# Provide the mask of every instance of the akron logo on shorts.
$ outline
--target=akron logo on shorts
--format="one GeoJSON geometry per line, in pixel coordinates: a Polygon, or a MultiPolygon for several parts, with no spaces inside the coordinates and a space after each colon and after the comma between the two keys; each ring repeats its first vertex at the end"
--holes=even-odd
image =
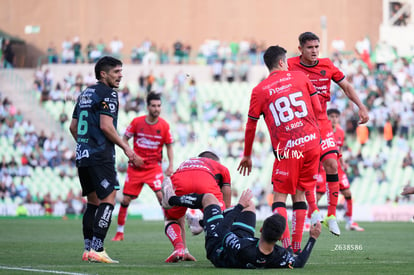
{"type": "Polygon", "coordinates": [[[103,179],[105,180],[102,180],[100,184],[103,188],[107,189],[110,184],[107,179],[103,179]]]}

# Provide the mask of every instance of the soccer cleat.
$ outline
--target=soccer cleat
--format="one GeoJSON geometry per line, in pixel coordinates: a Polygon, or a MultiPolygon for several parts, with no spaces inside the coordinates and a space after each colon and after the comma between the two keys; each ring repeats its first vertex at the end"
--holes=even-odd
{"type": "Polygon", "coordinates": [[[116,232],[116,235],[110,240],[115,241],[123,241],[124,239],[124,233],[122,232],[116,232]]]}
{"type": "Polygon", "coordinates": [[[314,211],[311,216],[311,225],[315,225],[318,221],[321,222],[323,222],[323,218],[320,212],[321,211],[315,210],[314,211]]]}
{"type": "Polygon", "coordinates": [[[169,209],[173,207],[168,203],[168,201],[172,196],[175,196],[175,192],[173,188],[171,180],[169,177],[165,177],[162,183],[162,190],[161,188],[162,194],[162,200],[161,204],[164,209],[169,209]]]}
{"type": "Polygon", "coordinates": [[[355,231],[359,231],[360,232],[364,231],[364,228],[360,227],[356,222],[352,222],[351,224],[347,224],[346,227],[347,230],[355,231]]]}
{"type": "Polygon", "coordinates": [[[89,253],[89,251],[87,250],[85,250],[82,255],[82,261],[89,261],[88,257],[89,253]]]}
{"type": "Polygon", "coordinates": [[[174,250],[170,256],[164,261],[167,263],[172,263],[177,262],[184,259],[185,254],[185,250],[184,248],[180,248],[175,250],[174,250]]]}
{"type": "Polygon", "coordinates": [[[330,217],[325,217],[324,221],[324,225],[329,228],[329,231],[333,234],[337,236],[340,236],[340,230],[335,216],[333,215],[328,216],[330,217]]]}
{"type": "Polygon", "coordinates": [[[98,252],[92,249],[91,249],[88,255],[88,257],[89,261],[93,262],[110,263],[119,263],[119,261],[114,260],[109,257],[105,250],[101,251],[103,252],[98,252]]]}
{"type": "Polygon", "coordinates": [[[193,235],[197,235],[204,231],[203,227],[199,223],[200,219],[202,219],[203,215],[201,211],[197,209],[189,209],[186,213],[185,218],[186,216],[187,223],[193,235]]]}

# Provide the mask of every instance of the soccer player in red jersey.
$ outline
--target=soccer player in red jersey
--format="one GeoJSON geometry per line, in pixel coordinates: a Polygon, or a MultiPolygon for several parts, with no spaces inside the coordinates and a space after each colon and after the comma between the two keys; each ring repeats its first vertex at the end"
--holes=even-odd
{"type": "Polygon", "coordinates": [[[292,246],[294,252],[300,251],[307,206],[305,200],[304,192],[315,188],[319,162],[314,161],[320,157],[320,135],[316,117],[322,112],[315,88],[303,72],[287,72],[286,50],[278,46],[270,46],[264,54],[264,61],[270,73],[268,77],[257,85],[252,91],[248,116],[245,132],[245,142],[244,155],[237,170],[243,175],[250,174],[252,167],[251,153],[257,122],[262,114],[268,128],[275,157],[272,175],[272,180],[274,195],[272,207],[273,212],[284,216],[286,220],[286,229],[282,237],[282,243],[285,248],[292,246]],[[293,206],[292,229],[292,239],[291,241],[287,217],[286,202],[289,193],[292,198],[293,206]]]}
{"type": "MultiPolygon", "coordinates": [[[[334,235],[340,235],[340,231],[336,219],[336,208],[338,200],[339,186],[338,167],[337,163],[338,151],[334,138],[332,128],[326,114],[327,104],[330,100],[330,88],[331,80],[338,84],[344,92],[348,98],[358,106],[359,110],[360,123],[366,123],[369,118],[367,108],[363,105],[352,86],[346,79],[344,74],[335,66],[329,58],[318,58],[320,41],[318,36],[310,32],[304,32],[299,37],[299,46],[300,56],[294,57],[288,59],[289,71],[301,71],[305,73],[315,87],[322,107],[322,116],[318,117],[318,122],[321,133],[321,154],[320,159],[326,172],[326,178],[328,194],[328,212],[324,223],[334,235]]],[[[307,192],[307,197],[310,207],[310,211],[314,211],[313,207],[315,200],[314,192],[307,192]]]]}
{"type": "MultiPolygon", "coordinates": [[[[358,223],[354,222],[352,218],[353,209],[352,194],[350,188],[350,184],[347,176],[343,168],[347,167],[343,159],[344,158],[338,158],[338,167],[339,187],[340,191],[344,197],[346,202],[346,210],[345,217],[346,223],[345,227],[347,230],[360,231],[364,231],[364,229],[358,225],[358,223]]],[[[334,134],[335,141],[339,151],[339,155],[343,151],[341,150],[345,142],[345,134],[343,130],[339,125],[340,110],[333,108],[327,110],[328,119],[331,123],[334,134]]],[[[325,194],[326,190],[325,172],[323,168],[324,167],[320,167],[320,173],[317,184],[316,193],[317,199],[316,197],[317,203],[321,197],[325,194]]],[[[308,215],[309,218],[309,212],[308,215]]]]}
{"type": "MultiPolygon", "coordinates": [[[[170,178],[164,178],[165,182],[170,180],[177,196],[180,196],[193,193],[201,194],[206,193],[211,193],[216,197],[222,210],[231,206],[231,179],[229,171],[226,167],[219,163],[219,159],[217,155],[209,151],[201,152],[198,157],[190,158],[183,162],[170,178]]],[[[183,260],[195,261],[195,259],[189,252],[186,246],[184,224],[184,216],[188,207],[177,207],[169,208],[163,200],[163,207],[167,208],[164,210],[165,217],[165,233],[171,242],[174,248],[173,252],[164,262],[176,262],[183,260]]]]}
{"type": "Polygon", "coordinates": [[[131,201],[139,196],[142,190],[144,184],[147,184],[154,192],[160,204],[162,199],[161,186],[164,177],[162,167],[162,150],[164,145],[166,146],[169,165],[165,172],[168,177],[173,173],[173,150],[172,146],[173,140],[170,130],[169,124],[165,120],[159,116],[161,109],[161,99],[159,94],[151,92],[147,95],[147,106],[148,114],[146,115],[134,118],[127,128],[122,139],[126,142],[133,137],[133,147],[135,152],[141,160],[141,165],[137,167],[130,164],[127,169],[127,174],[124,185],[123,192],[123,196],[118,215],[118,225],[117,232],[112,241],[120,241],[124,239],[124,227],[127,215],[127,209],[131,201]]]}

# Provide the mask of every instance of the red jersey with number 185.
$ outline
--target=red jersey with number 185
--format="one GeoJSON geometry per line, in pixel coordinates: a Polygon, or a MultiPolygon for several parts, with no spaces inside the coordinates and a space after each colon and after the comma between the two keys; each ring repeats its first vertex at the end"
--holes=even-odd
{"type": "Polygon", "coordinates": [[[343,80],[345,76],[332,62],[329,58],[323,58],[319,59],[315,65],[308,66],[300,62],[300,56],[296,56],[288,59],[288,63],[289,71],[300,71],[305,73],[315,87],[319,97],[322,109],[322,116],[319,117],[327,120],[326,112],[327,104],[330,100],[330,92],[331,80],[337,83],[343,80]]]}
{"type": "Polygon", "coordinates": [[[276,71],[271,74],[254,88],[251,95],[249,112],[248,114],[251,119],[258,120],[263,113],[263,115],[270,134],[271,142],[276,154],[280,156],[291,157],[291,153],[298,151],[305,152],[320,145],[320,136],[317,121],[312,107],[311,98],[312,95],[316,96],[316,90],[305,74],[301,72],[276,71]]]}
{"type": "Polygon", "coordinates": [[[139,167],[139,169],[146,169],[152,167],[156,165],[161,165],[162,159],[162,149],[164,144],[169,144],[173,143],[173,139],[170,130],[169,124],[162,118],[158,117],[158,121],[154,124],[150,124],[145,120],[145,116],[141,116],[133,119],[127,128],[124,135],[130,138],[133,137],[133,141],[134,143],[133,147],[136,154],[143,158],[144,162],[144,165],[139,167]]]}

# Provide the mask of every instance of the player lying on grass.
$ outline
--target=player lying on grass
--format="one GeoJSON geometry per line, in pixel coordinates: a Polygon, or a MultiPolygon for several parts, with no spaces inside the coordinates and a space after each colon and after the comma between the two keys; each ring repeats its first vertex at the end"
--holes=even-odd
{"type": "Polygon", "coordinates": [[[198,194],[194,193],[181,196],[176,196],[170,181],[164,181],[162,190],[163,194],[163,203],[164,207],[182,206],[195,209],[204,209],[204,218],[205,244],[207,257],[216,267],[233,268],[285,268],[304,267],[310,255],[314,245],[321,232],[321,225],[319,221],[311,227],[309,239],[304,249],[297,256],[291,251],[275,244],[281,237],[286,225],[286,221],[284,217],[278,214],[274,214],[265,220],[261,229],[260,239],[254,237],[256,221],[255,207],[252,201],[253,193],[248,189],[243,192],[238,203],[233,209],[226,211],[224,215],[215,196],[209,193],[203,194],[198,194]]]}

